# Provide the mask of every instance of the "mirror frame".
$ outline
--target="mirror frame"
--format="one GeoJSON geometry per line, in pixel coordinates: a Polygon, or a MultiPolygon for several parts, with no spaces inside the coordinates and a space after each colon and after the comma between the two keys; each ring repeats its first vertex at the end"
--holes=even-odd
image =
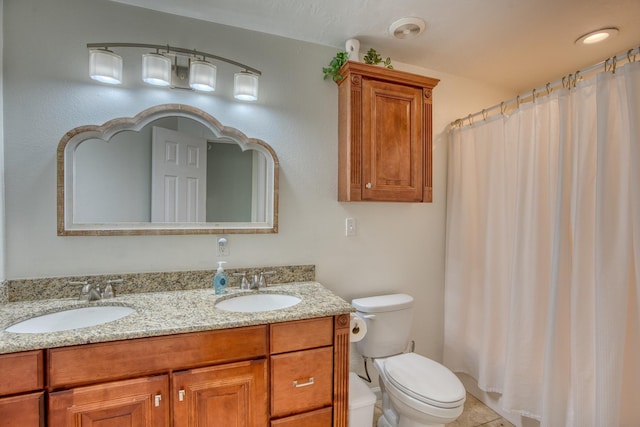
{"type": "Polygon", "coordinates": [[[136,235],[179,235],[202,234],[257,234],[278,233],[279,162],[276,153],[270,145],[260,139],[250,138],[237,129],[224,126],[214,117],[198,108],[182,104],[165,104],[152,107],[143,111],[131,118],[117,118],[100,125],[89,125],[77,127],[67,132],[60,141],[57,148],[57,235],[62,236],[136,235]],[[221,222],[199,223],[166,223],[138,222],[86,223],[78,224],[74,223],[73,208],[74,180],[74,155],[79,144],[90,139],[100,139],[106,141],[119,132],[130,130],[138,131],[151,122],[168,116],[189,118],[203,125],[211,131],[216,138],[231,140],[238,144],[243,151],[256,150],[265,155],[272,179],[272,183],[267,183],[267,188],[271,188],[272,212],[267,212],[267,222],[221,222]]]}

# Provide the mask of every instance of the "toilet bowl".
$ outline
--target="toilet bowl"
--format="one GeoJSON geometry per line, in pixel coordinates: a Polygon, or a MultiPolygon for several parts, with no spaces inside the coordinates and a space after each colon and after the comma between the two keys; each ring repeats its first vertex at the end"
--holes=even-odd
{"type": "Polygon", "coordinates": [[[405,294],[394,294],[354,299],[351,304],[356,308],[356,314],[366,320],[367,333],[362,340],[356,343],[357,350],[362,356],[374,359],[374,365],[379,374],[383,414],[378,421],[378,427],[440,427],[457,419],[463,411],[466,392],[460,380],[446,367],[419,354],[402,352],[407,348],[412,317],[413,298],[405,294]]]}
{"type": "Polygon", "coordinates": [[[379,422],[378,427],[428,427],[441,426],[454,421],[461,415],[466,397],[466,392],[461,382],[450,370],[434,361],[414,353],[405,353],[400,355],[374,360],[374,365],[380,374],[383,396],[387,395],[387,401],[383,400],[383,419],[379,422]]]}

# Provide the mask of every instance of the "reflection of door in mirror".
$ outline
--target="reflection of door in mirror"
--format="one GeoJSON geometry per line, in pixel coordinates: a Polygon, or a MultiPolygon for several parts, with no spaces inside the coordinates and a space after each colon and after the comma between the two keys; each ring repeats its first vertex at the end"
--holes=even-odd
{"type": "Polygon", "coordinates": [[[195,137],[165,128],[154,126],[152,134],[152,179],[151,218],[152,222],[205,222],[207,171],[207,141],[203,138],[195,137]]]}

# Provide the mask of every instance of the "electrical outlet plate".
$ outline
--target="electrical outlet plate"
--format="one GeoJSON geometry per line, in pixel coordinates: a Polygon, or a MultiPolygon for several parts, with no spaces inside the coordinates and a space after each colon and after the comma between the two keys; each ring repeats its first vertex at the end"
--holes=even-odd
{"type": "Polygon", "coordinates": [[[217,239],[217,255],[220,256],[228,256],[230,255],[229,244],[227,238],[223,237],[221,237],[217,239]]]}

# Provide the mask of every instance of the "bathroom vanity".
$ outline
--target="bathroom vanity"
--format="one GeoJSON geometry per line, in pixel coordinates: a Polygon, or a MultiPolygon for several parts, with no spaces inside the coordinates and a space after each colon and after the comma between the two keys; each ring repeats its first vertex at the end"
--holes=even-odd
{"type": "MultiPolygon", "coordinates": [[[[12,334],[3,331],[0,359],[0,420],[11,419],[13,424],[27,427],[45,425],[54,426],[99,426],[108,418],[111,426],[280,426],[347,426],[350,306],[316,282],[271,287],[266,292],[285,292],[300,296],[303,302],[292,308],[256,313],[231,313],[216,309],[212,303],[218,298],[209,289],[123,296],[118,298],[137,310],[132,316],[93,328],[85,333],[81,329],[43,334],[12,334]],[[166,311],[175,309],[176,304],[193,306],[190,312],[175,312],[168,317],[166,311]],[[149,311],[150,300],[160,303],[149,311]],[[21,347],[37,347],[24,351],[13,351],[21,347]]],[[[8,314],[3,307],[1,319],[5,328],[8,314]]]]}

